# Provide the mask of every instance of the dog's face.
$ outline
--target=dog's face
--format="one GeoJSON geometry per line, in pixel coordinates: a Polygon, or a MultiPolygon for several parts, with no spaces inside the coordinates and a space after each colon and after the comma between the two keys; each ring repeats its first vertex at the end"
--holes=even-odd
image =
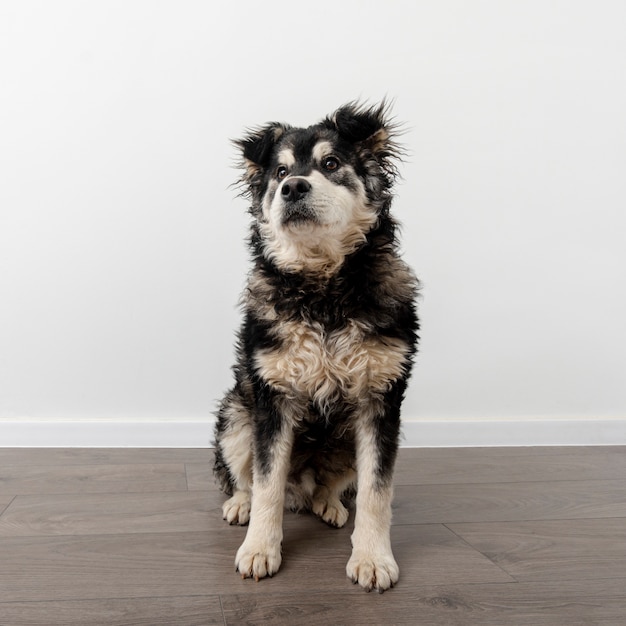
{"type": "Polygon", "coordinates": [[[367,109],[348,104],[318,124],[305,128],[294,128],[283,124],[273,123],[251,133],[237,143],[243,151],[245,173],[242,180],[252,200],[251,213],[255,218],[264,253],[278,268],[288,271],[332,272],[340,265],[345,257],[365,241],[367,233],[376,225],[381,212],[388,210],[395,169],[392,162],[398,151],[391,138],[392,127],[385,117],[385,106],[367,109]]]}

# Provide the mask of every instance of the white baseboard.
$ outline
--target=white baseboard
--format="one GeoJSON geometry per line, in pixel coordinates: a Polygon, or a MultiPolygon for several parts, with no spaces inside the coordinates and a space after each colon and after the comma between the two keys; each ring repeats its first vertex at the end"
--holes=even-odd
{"type": "Polygon", "coordinates": [[[212,445],[214,419],[204,420],[75,420],[71,421],[59,420],[26,420],[0,421],[0,447],[92,447],[115,448],[119,447],[160,448],[203,448],[212,445]]]}
{"type": "Polygon", "coordinates": [[[403,420],[403,447],[460,447],[501,446],[572,446],[595,445],[626,445],[626,418],[544,418],[428,420],[403,420]]]}
{"type": "MultiPolygon", "coordinates": [[[[431,419],[405,419],[403,423],[403,437],[401,443],[402,447],[443,447],[583,445],[626,445],[626,418],[573,419],[567,418],[521,419],[467,419],[461,420],[431,419]]],[[[213,431],[213,418],[202,419],[158,420],[26,420],[0,420],[0,447],[177,447],[202,448],[211,446],[213,431]]]]}

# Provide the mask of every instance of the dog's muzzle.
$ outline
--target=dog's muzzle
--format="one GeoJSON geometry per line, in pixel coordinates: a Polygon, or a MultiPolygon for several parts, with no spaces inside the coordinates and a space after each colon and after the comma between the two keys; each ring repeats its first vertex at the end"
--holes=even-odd
{"type": "Polygon", "coordinates": [[[286,180],[282,185],[280,192],[284,207],[283,211],[282,220],[283,225],[317,221],[316,213],[312,210],[308,201],[308,195],[312,188],[311,184],[305,178],[299,177],[293,177],[286,180]]]}

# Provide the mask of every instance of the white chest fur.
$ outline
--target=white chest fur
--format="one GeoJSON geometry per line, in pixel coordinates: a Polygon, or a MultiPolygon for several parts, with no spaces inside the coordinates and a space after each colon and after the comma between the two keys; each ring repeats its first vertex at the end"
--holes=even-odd
{"type": "Polygon", "coordinates": [[[369,394],[385,392],[394,380],[402,376],[408,357],[409,348],[403,341],[394,338],[374,336],[366,331],[358,322],[350,321],[341,329],[325,332],[322,325],[291,322],[281,325],[276,334],[280,342],[277,348],[260,351],[256,356],[257,371],[268,384],[285,393],[303,395],[323,406],[340,396],[348,400],[365,399],[369,394]]]}

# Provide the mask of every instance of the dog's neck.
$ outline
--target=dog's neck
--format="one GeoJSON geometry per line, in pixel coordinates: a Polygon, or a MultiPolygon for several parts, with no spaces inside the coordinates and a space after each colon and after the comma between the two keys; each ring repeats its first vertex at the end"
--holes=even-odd
{"type": "Polygon", "coordinates": [[[299,285],[306,290],[320,290],[348,275],[359,275],[363,267],[387,255],[395,255],[397,246],[395,240],[396,222],[386,213],[379,217],[375,226],[358,243],[354,242],[346,254],[329,256],[324,246],[312,247],[313,256],[305,261],[295,260],[291,263],[277,263],[274,255],[268,253],[257,225],[252,226],[251,245],[255,263],[266,275],[276,277],[280,282],[299,285]]]}

